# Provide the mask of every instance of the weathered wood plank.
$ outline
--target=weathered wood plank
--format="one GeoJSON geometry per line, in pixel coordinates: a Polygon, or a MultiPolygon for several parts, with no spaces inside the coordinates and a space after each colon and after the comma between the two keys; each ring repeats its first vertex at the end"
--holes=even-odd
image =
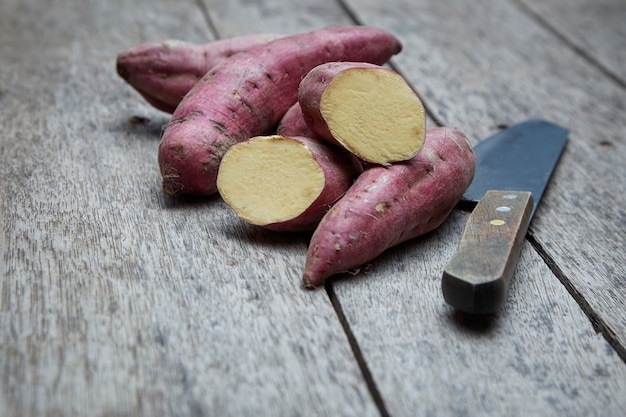
{"type": "Polygon", "coordinates": [[[422,95],[435,116],[441,123],[465,130],[474,142],[494,132],[499,124],[510,124],[539,115],[572,129],[570,143],[531,228],[533,237],[559,269],[560,278],[577,293],[576,301],[527,242],[524,248],[506,308],[489,321],[470,321],[451,312],[440,295],[441,272],[459,241],[466,216],[456,212],[442,229],[429,236],[390,251],[375,263],[366,276],[339,280],[332,286],[391,415],[556,415],[606,415],[620,412],[626,404],[626,369],[621,358],[594,328],[584,313],[600,321],[600,329],[621,355],[626,339],[624,316],[624,237],[626,230],[624,206],[625,151],[622,133],[626,127],[626,94],[612,81],[512,4],[488,1],[399,1],[349,0],[349,7],[362,23],[384,27],[401,37],[406,48],[393,62],[422,95]]]}
{"type": "Polygon", "coordinates": [[[531,13],[539,20],[579,51],[583,56],[588,57],[608,72],[610,77],[615,77],[622,86],[626,86],[626,28],[624,24],[626,20],[626,3],[621,0],[601,0],[597,1],[579,0],[543,1],[538,0],[518,0],[531,13]]]}
{"type": "MultiPolygon", "coordinates": [[[[122,50],[148,40],[175,38],[199,42],[212,38],[196,2],[51,1],[44,8],[36,2],[6,0],[0,6],[0,54],[4,63],[0,76],[0,124],[2,128],[0,178],[2,235],[0,239],[0,370],[0,414],[9,416],[206,415],[234,416],[257,415],[298,415],[305,412],[315,415],[377,415],[377,411],[326,293],[302,291],[298,266],[304,263],[305,241],[301,236],[272,234],[243,225],[218,198],[191,201],[166,199],[161,191],[156,155],[160,132],[168,116],[151,108],[115,74],[115,55],[122,50]]],[[[295,14],[293,9],[283,8],[283,20],[295,14]]],[[[240,24],[246,15],[243,9],[236,16],[240,24]]]]}

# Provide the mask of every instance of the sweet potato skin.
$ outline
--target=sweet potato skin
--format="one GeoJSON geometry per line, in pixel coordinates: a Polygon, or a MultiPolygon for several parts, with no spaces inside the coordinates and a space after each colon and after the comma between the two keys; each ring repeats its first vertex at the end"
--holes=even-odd
{"type": "Polygon", "coordinates": [[[305,121],[300,103],[296,102],[287,111],[280,121],[277,127],[277,134],[287,136],[300,136],[319,139],[317,135],[313,132],[305,121]]]}
{"type": "Polygon", "coordinates": [[[274,128],[285,113],[297,100],[298,85],[307,72],[320,63],[338,60],[370,61],[376,63],[383,63],[401,50],[401,43],[396,37],[380,29],[362,26],[328,27],[327,28],[277,39],[252,50],[239,53],[210,70],[180,102],[163,134],[158,153],[158,159],[163,179],[163,191],[169,195],[178,194],[209,195],[217,192],[216,179],[220,161],[229,147],[248,138],[269,133],[274,128]]]}
{"type": "Polygon", "coordinates": [[[117,73],[121,77],[151,104],[158,109],[172,114],[178,104],[200,78],[213,67],[239,52],[245,51],[283,36],[282,35],[266,34],[251,34],[213,41],[203,44],[196,44],[174,39],[161,40],[144,43],[119,53],[116,62],[117,73]]]}
{"type": "Polygon", "coordinates": [[[346,271],[369,262],[387,249],[407,240],[434,230],[445,220],[473,179],[476,164],[474,152],[467,139],[460,131],[448,128],[433,128],[427,130],[425,143],[421,152],[410,160],[394,164],[388,167],[372,165],[363,172],[344,196],[323,218],[311,238],[303,275],[303,284],[309,288],[319,286],[327,278],[337,273],[346,271]]]}

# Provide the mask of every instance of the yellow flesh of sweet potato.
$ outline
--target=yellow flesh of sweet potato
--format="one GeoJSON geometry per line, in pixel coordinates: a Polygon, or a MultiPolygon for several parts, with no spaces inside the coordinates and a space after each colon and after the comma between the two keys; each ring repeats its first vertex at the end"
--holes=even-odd
{"type": "Polygon", "coordinates": [[[227,204],[245,221],[258,225],[265,225],[292,219],[304,211],[319,195],[324,187],[324,173],[312,154],[303,144],[277,136],[268,136],[234,146],[223,158],[218,179],[218,188],[227,204]],[[259,172],[264,175],[259,179],[259,172]]]}

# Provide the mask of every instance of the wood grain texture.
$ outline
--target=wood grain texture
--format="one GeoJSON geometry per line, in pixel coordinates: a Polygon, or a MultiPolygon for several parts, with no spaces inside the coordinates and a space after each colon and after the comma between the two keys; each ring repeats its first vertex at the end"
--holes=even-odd
{"type": "Polygon", "coordinates": [[[212,37],[195,2],[85,2],[56,0],[45,4],[7,0],[0,5],[0,55],[10,68],[0,72],[1,167],[0,171],[2,235],[0,239],[0,274],[0,414],[4,416],[152,416],[163,415],[196,416],[297,415],[306,410],[314,415],[374,415],[378,414],[341,326],[325,293],[302,291],[298,266],[303,265],[306,247],[303,236],[271,234],[243,225],[221,200],[169,200],[162,194],[156,156],[160,133],[169,116],[151,108],[114,73],[117,52],[150,39],[175,38],[198,42],[212,37]]]}
{"type": "Polygon", "coordinates": [[[515,3],[487,1],[349,0],[347,11],[339,2],[304,0],[146,2],[53,0],[44,5],[34,1],[3,0],[0,4],[0,156],[0,223],[0,416],[145,416],[446,415],[620,415],[626,405],[626,366],[615,350],[624,346],[624,190],[624,91],[515,3]],[[162,194],[155,150],[168,115],[150,107],[114,73],[117,52],[147,41],[172,37],[194,42],[255,32],[294,33],[335,24],[353,24],[352,14],[362,23],[388,28],[402,39],[405,50],[393,61],[425,100],[436,121],[466,131],[474,143],[503,125],[540,115],[573,129],[570,144],[532,224],[532,237],[568,289],[526,241],[504,309],[485,321],[453,313],[440,296],[441,272],[458,245],[468,214],[457,210],[439,230],[388,251],[355,277],[334,280],[328,291],[304,291],[299,281],[306,251],[306,236],[273,233],[242,224],[218,197],[202,200],[168,199],[162,194]]]}

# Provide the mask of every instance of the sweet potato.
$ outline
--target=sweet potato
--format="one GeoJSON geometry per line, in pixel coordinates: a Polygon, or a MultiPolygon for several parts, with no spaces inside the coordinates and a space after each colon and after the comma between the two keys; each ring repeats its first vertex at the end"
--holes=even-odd
{"type": "Polygon", "coordinates": [[[360,266],[372,260],[387,249],[407,240],[434,230],[445,220],[471,182],[475,169],[475,155],[466,137],[459,131],[448,128],[433,128],[427,130],[423,149],[418,155],[408,161],[395,163],[390,166],[371,165],[360,175],[353,185],[323,218],[312,236],[308,250],[303,276],[304,285],[309,288],[320,285],[328,277],[360,266]]]}
{"type": "Polygon", "coordinates": [[[343,149],[304,137],[289,137],[277,135],[255,137],[232,146],[224,156],[218,172],[217,185],[220,195],[239,217],[250,223],[278,231],[312,231],[330,207],[345,193],[362,170],[362,165],[358,159],[343,149]]]}
{"type": "Polygon", "coordinates": [[[279,122],[276,133],[279,135],[292,136],[302,136],[310,138],[319,138],[308,126],[304,119],[300,104],[297,101],[285,114],[279,122]]]}
{"type": "Polygon", "coordinates": [[[116,62],[117,73],[131,86],[137,91],[151,104],[158,109],[166,112],[172,113],[180,101],[200,78],[213,67],[237,53],[250,49],[281,37],[280,35],[266,34],[251,34],[209,42],[204,44],[198,44],[172,39],[148,42],[119,53],[116,62]]]}
{"type": "Polygon", "coordinates": [[[402,76],[394,71],[377,65],[360,62],[332,62],[319,65],[310,71],[300,84],[298,98],[306,122],[312,131],[321,137],[346,148],[364,161],[383,165],[413,158],[423,146],[426,121],[424,108],[421,101],[402,76]]]}
{"type": "Polygon", "coordinates": [[[216,178],[220,162],[225,152],[233,145],[251,137],[270,133],[284,114],[297,100],[297,91],[301,80],[312,68],[324,62],[342,60],[365,61],[382,64],[401,50],[401,44],[397,38],[384,30],[362,26],[328,27],[327,28],[280,38],[252,50],[239,53],[210,70],[180,102],[164,132],[158,151],[158,159],[163,179],[163,190],[167,195],[180,194],[209,195],[216,192],[216,178]]]}

